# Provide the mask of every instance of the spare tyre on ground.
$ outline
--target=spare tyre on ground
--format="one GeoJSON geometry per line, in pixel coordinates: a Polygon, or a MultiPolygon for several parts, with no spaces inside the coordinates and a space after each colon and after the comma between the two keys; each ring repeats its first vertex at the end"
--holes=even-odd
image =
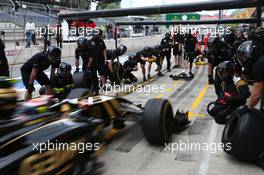
{"type": "Polygon", "coordinates": [[[263,137],[264,133],[264,114],[259,111],[255,109],[251,112],[243,113],[238,109],[233,112],[231,118],[227,123],[224,129],[222,137],[222,141],[225,146],[224,151],[230,155],[240,160],[250,162],[256,161],[259,157],[264,151],[264,141],[263,137]]]}
{"type": "Polygon", "coordinates": [[[169,101],[165,99],[150,99],[146,104],[143,113],[143,131],[148,142],[155,145],[161,145],[165,143],[170,141],[174,130],[174,119],[172,107],[169,101]]]}

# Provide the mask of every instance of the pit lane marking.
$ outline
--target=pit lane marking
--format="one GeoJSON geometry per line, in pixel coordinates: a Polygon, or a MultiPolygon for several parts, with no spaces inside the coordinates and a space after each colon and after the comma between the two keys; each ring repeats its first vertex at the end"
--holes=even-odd
{"type": "Polygon", "coordinates": [[[197,98],[195,100],[192,105],[192,109],[197,109],[197,108],[200,104],[206,93],[209,87],[209,86],[207,83],[199,94],[197,98]]]}
{"type": "Polygon", "coordinates": [[[163,93],[167,93],[172,91],[176,89],[175,88],[179,83],[180,81],[182,83],[182,81],[181,81],[176,80],[178,81],[172,84],[172,85],[174,88],[171,87],[166,89],[162,91],[162,93],[156,96],[153,98],[163,98],[165,95],[163,93]]]}
{"type": "Polygon", "coordinates": [[[162,98],[164,97],[164,94],[160,94],[155,97],[155,98],[159,98],[157,99],[162,98]]]}
{"type": "MultiPolygon", "coordinates": [[[[202,155],[202,158],[199,160],[203,160],[200,165],[199,170],[197,175],[206,175],[208,174],[208,170],[210,161],[211,153],[208,151],[204,151],[202,155]]],[[[213,122],[209,133],[210,133],[208,138],[207,143],[210,144],[214,142],[217,134],[218,125],[215,123],[217,122],[213,122]]]]}
{"type": "Polygon", "coordinates": [[[161,92],[164,93],[170,92],[174,90],[174,88],[168,88],[164,90],[161,92]]]}
{"type": "Polygon", "coordinates": [[[191,119],[195,117],[205,117],[208,115],[204,114],[197,114],[190,111],[189,110],[188,115],[189,119],[191,119]]]}

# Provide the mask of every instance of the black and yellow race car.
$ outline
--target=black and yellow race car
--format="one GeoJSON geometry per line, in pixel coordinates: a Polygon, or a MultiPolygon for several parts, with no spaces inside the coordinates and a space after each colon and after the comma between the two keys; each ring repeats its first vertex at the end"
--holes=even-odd
{"type": "MultiPolygon", "coordinates": [[[[148,142],[155,145],[160,145],[169,142],[179,118],[174,116],[171,104],[167,99],[150,99],[143,108],[141,105],[136,105],[126,99],[99,95],[100,96],[90,96],[89,89],[79,89],[73,89],[65,100],[59,102],[51,96],[42,96],[19,105],[14,109],[12,115],[4,117],[0,114],[0,174],[21,175],[36,175],[45,174],[49,175],[58,174],[88,174],[95,170],[100,164],[96,158],[110,139],[109,132],[105,132],[106,127],[118,131],[125,127],[125,120],[133,120],[141,123],[143,127],[143,131],[148,142]]],[[[13,92],[12,87],[6,86],[1,89],[6,92],[13,92]]],[[[0,98],[4,105],[5,98],[0,98]]],[[[9,95],[5,94],[6,98],[9,95]]]]}

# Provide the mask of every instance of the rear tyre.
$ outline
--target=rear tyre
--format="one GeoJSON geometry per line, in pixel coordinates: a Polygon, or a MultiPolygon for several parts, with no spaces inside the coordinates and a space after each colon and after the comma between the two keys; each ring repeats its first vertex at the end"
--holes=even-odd
{"type": "Polygon", "coordinates": [[[113,65],[113,71],[114,77],[112,81],[116,83],[116,84],[120,84],[122,82],[124,75],[124,69],[122,64],[118,62],[114,62],[113,65]]]}
{"type": "Polygon", "coordinates": [[[234,157],[238,159],[243,161],[252,162],[258,159],[260,155],[264,150],[264,142],[263,137],[264,129],[263,124],[264,126],[263,112],[261,115],[261,111],[253,110],[252,113],[246,113],[242,114],[238,109],[232,113],[232,117],[227,123],[224,129],[222,137],[222,141],[225,146],[224,151],[234,157]],[[227,143],[229,146],[227,147],[227,143]]]}
{"type": "Polygon", "coordinates": [[[84,72],[77,72],[73,74],[73,80],[74,88],[82,88],[91,89],[92,87],[92,79],[90,75],[88,73],[84,72]]]}
{"type": "Polygon", "coordinates": [[[151,99],[146,103],[145,108],[143,114],[143,131],[148,142],[155,145],[161,145],[167,142],[169,142],[173,133],[174,125],[173,112],[172,107],[169,101],[165,99],[151,99]]]}

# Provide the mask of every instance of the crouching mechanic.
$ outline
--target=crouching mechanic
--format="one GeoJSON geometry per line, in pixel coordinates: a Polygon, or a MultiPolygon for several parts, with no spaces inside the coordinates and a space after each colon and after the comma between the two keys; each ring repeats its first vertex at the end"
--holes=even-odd
{"type": "MultiPolygon", "coordinates": [[[[155,47],[154,45],[153,51],[153,55],[155,59],[156,57],[156,63],[158,67],[157,67],[156,71],[158,72],[157,75],[160,76],[165,76],[161,73],[162,65],[162,60],[163,62],[162,57],[162,46],[160,45],[156,45],[155,47]]],[[[149,71],[150,73],[150,68],[149,71]]]]}
{"type": "Polygon", "coordinates": [[[83,62],[82,70],[85,71],[89,70],[91,67],[93,59],[91,51],[91,48],[88,40],[84,37],[79,37],[77,41],[77,47],[75,51],[75,61],[76,71],[74,72],[79,72],[79,57],[81,57],[83,62]]]}
{"type": "Polygon", "coordinates": [[[248,74],[247,77],[252,78],[254,81],[252,92],[250,97],[249,100],[248,106],[244,106],[243,110],[246,112],[251,112],[252,109],[257,106],[257,105],[261,100],[260,109],[263,113],[264,109],[264,29],[257,29],[257,30],[252,37],[252,41],[247,41],[240,45],[238,49],[238,59],[239,63],[243,66],[243,72],[244,74],[248,74]]]}
{"type": "Polygon", "coordinates": [[[106,52],[107,62],[107,66],[109,74],[110,80],[114,80],[115,78],[115,74],[113,68],[113,63],[116,58],[123,55],[127,50],[127,47],[125,45],[121,44],[117,49],[107,49],[106,52]]]}
{"type": "MultiPolygon", "coordinates": [[[[54,91],[53,94],[61,100],[63,100],[69,93],[73,84],[73,78],[71,72],[72,68],[71,65],[65,62],[62,62],[59,66],[58,71],[55,75],[53,79],[52,80],[52,87],[54,91]]],[[[39,92],[41,96],[45,94],[46,87],[42,87],[39,92]]]]}
{"type": "Polygon", "coordinates": [[[136,71],[138,70],[137,63],[137,58],[135,54],[131,54],[130,56],[129,54],[128,60],[124,62],[124,66],[123,64],[124,70],[124,83],[127,83],[128,84],[132,82],[136,82],[137,80],[137,79],[133,73],[131,72],[136,71]]]}
{"type": "Polygon", "coordinates": [[[150,47],[146,46],[143,50],[136,53],[137,62],[140,63],[141,69],[142,69],[143,81],[146,81],[146,72],[145,65],[148,60],[148,59],[152,54],[152,49],[150,47]]]}
{"type": "Polygon", "coordinates": [[[51,82],[47,75],[43,72],[51,66],[50,77],[52,79],[54,78],[56,69],[57,68],[59,67],[61,60],[61,49],[57,46],[52,45],[48,48],[47,52],[41,52],[36,54],[25,63],[24,64],[21,68],[21,72],[23,83],[25,86],[27,90],[25,96],[25,100],[28,100],[32,98],[32,94],[35,90],[34,85],[34,81],[37,80],[37,81],[41,86],[45,85],[47,87],[45,92],[46,96],[52,94],[51,82]]]}
{"type": "Polygon", "coordinates": [[[224,61],[217,66],[216,72],[221,79],[222,81],[222,86],[221,93],[218,98],[217,101],[212,103],[208,105],[208,109],[208,113],[213,116],[216,122],[220,124],[225,124],[227,117],[238,107],[242,105],[246,104],[247,99],[250,95],[248,84],[246,80],[236,76],[235,73],[235,68],[234,64],[230,61],[224,61]],[[210,111],[209,107],[212,104],[214,104],[214,106],[210,111]]]}

